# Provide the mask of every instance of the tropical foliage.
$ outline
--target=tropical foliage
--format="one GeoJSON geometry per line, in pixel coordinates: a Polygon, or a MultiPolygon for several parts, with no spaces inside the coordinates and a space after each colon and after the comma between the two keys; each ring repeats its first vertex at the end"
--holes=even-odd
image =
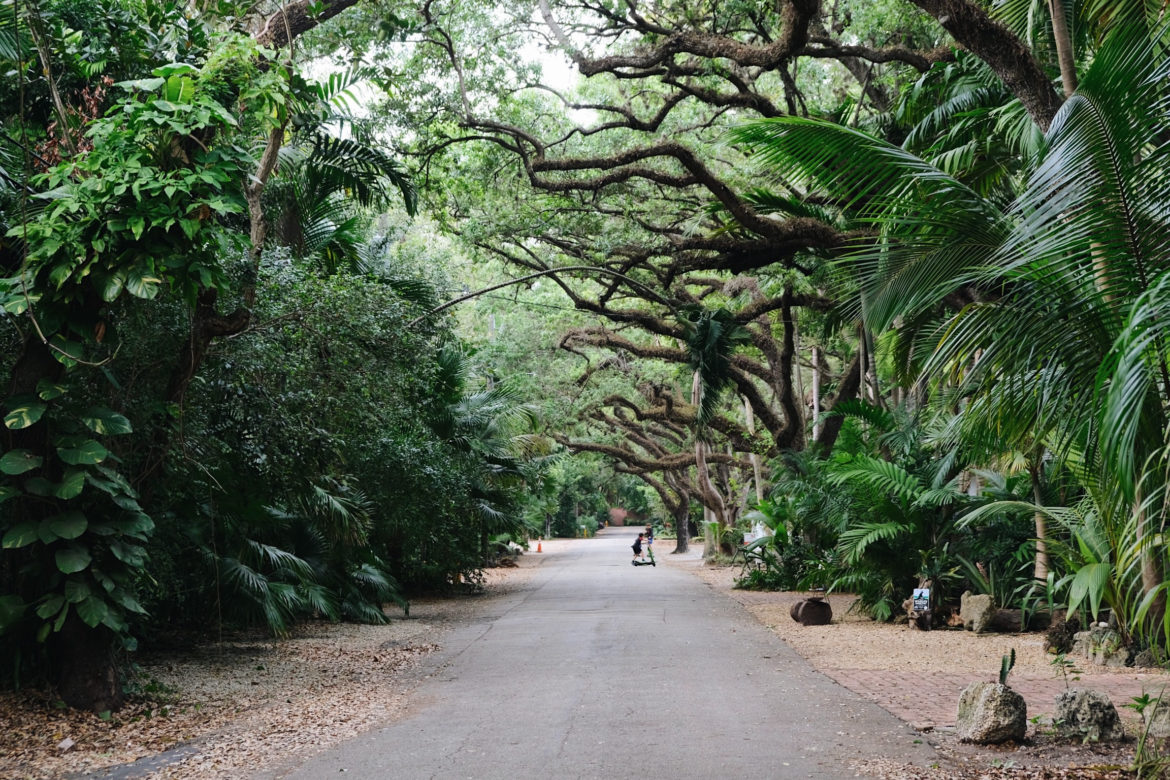
{"type": "Polygon", "coordinates": [[[0,0],[0,198],[0,416],[0,643],[12,684],[49,680],[70,704],[116,707],[124,654],[171,631],[257,627],[281,634],[310,619],[386,621],[419,590],[471,587],[494,557],[537,534],[588,534],[620,506],[689,542],[691,529],[708,531],[708,552],[733,552],[749,527],[773,532],[749,544],[745,586],[850,590],[870,615],[891,620],[912,588],[928,583],[939,608],[969,587],[1034,611],[1105,612],[1133,644],[1167,649],[1167,352],[1166,35],[1151,4],[1027,2],[877,2],[654,5],[549,0],[534,17],[553,50],[532,60],[532,4],[316,2],[295,19],[228,2],[200,8],[129,0],[0,0]],[[580,79],[541,72],[558,56],[571,58],[580,79]]]}

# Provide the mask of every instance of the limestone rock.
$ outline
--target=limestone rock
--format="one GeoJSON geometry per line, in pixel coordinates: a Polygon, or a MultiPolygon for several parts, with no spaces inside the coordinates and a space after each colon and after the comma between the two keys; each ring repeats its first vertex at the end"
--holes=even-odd
{"type": "Polygon", "coordinates": [[[968,591],[962,594],[960,604],[960,613],[963,621],[964,627],[976,633],[984,633],[996,613],[996,608],[990,595],[973,595],[968,591]]]}
{"type": "Polygon", "coordinates": [[[1133,663],[1134,667],[1139,668],[1156,668],[1162,665],[1160,661],[1160,654],[1151,648],[1147,648],[1139,652],[1134,656],[1133,663]]]}
{"type": "Polygon", "coordinates": [[[1054,719],[1059,734],[1064,737],[1096,742],[1121,741],[1125,739],[1125,732],[1115,707],[1107,696],[1097,691],[1078,688],[1071,688],[1059,694],[1056,700],[1056,709],[1054,719]]]}
{"type": "Polygon", "coordinates": [[[1118,668],[1126,666],[1129,660],[1129,649],[1124,646],[1121,635],[1106,624],[1099,624],[1086,631],[1077,632],[1074,637],[1072,654],[1085,658],[1097,665],[1118,668]]]}
{"type": "Polygon", "coordinates": [[[1022,696],[1004,685],[986,682],[975,682],[964,689],[959,700],[956,730],[960,740],[982,744],[999,744],[1010,740],[1021,741],[1026,734],[1027,722],[1026,704],[1022,696]]]}
{"type": "Polygon", "coordinates": [[[1149,738],[1160,740],[1170,738],[1170,700],[1158,699],[1147,706],[1142,713],[1144,724],[1149,738]]]}

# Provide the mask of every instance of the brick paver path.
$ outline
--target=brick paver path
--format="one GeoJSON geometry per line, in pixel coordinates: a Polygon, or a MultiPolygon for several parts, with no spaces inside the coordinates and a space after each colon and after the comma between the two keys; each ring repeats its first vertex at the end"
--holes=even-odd
{"type": "MultiPolygon", "coordinates": [[[[955,726],[959,693],[971,682],[996,680],[986,675],[937,672],[924,672],[911,675],[881,670],[847,669],[822,669],[821,671],[845,687],[873,701],[892,714],[918,728],[951,727],[955,726]]],[[[1163,674],[1136,673],[1101,675],[1071,685],[1091,688],[1108,695],[1124,719],[1135,714],[1124,706],[1146,689],[1155,698],[1164,686],[1170,687],[1170,678],[1163,674]]],[[[1050,677],[1041,679],[1013,674],[1009,679],[1010,687],[1024,697],[1030,718],[1038,715],[1052,718],[1056,698],[1065,687],[1063,680],[1050,677]]]]}

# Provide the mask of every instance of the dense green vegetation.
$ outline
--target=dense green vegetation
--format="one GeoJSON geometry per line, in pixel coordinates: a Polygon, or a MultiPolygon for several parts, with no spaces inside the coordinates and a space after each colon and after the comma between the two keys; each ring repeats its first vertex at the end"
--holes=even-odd
{"type": "Polygon", "coordinates": [[[260,626],[280,634],[304,619],[384,621],[416,591],[472,584],[509,540],[588,533],[620,505],[678,532],[679,550],[699,531],[710,555],[731,554],[752,526],[770,527],[745,586],[850,590],[876,619],[893,619],[913,587],[929,582],[938,607],[974,587],[1030,614],[1061,608],[1111,615],[1127,642],[1164,653],[1170,641],[1166,612],[1167,294],[1165,35],[1142,3],[981,3],[968,0],[713,2],[324,2],[200,8],[138,0],[0,2],[0,367],[5,378],[0,436],[0,646],[8,685],[50,681],[70,705],[117,707],[126,652],[188,631],[213,637],[225,627],[260,626]]]}

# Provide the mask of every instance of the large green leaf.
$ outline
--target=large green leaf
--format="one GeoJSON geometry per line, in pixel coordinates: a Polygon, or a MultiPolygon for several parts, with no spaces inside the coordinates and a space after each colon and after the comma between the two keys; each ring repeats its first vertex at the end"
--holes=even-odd
{"type": "Polygon", "coordinates": [[[94,465],[102,462],[108,457],[109,453],[105,447],[95,440],[90,439],[83,442],[76,447],[58,448],[58,454],[63,461],[71,465],[94,465]]]}
{"type": "Polygon", "coordinates": [[[39,421],[47,408],[47,404],[33,397],[25,397],[18,400],[14,399],[7,406],[8,410],[4,417],[4,425],[11,430],[17,430],[27,428],[39,421]]]}
{"type": "Polygon", "coordinates": [[[161,279],[136,267],[127,272],[125,283],[125,290],[133,296],[144,299],[154,299],[160,290],[161,279]]]}
{"type": "Polygon", "coordinates": [[[92,590],[87,582],[83,580],[70,578],[66,581],[65,588],[65,598],[71,603],[78,603],[91,596],[92,590]]]}
{"type": "Polygon", "coordinates": [[[95,406],[86,410],[82,416],[82,420],[88,428],[96,433],[106,435],[118,435],[129,434],[134,430],[126,417],[107,408],[95,406]]]}
{"type": "Polygon", "coordinates": [[[136,544],[126,543],[115,539],[110,541],[110,549],[116,558],[129,566],[136,568],[142,568],[145,564],[147,559],[146,550],[141,546],[136,544]]]}
{"type": "Polygon", "coordinates": [[[74,510],[50,517],[46,522],[48,526],[57,537],[70,540],[80,537],[85,531],[88,525],[88,520],[82,512],[74,510]]]}
{"type": "Polygon", "coordinates": [[[1069,611],[1077,610],[1083,607],[1086,600],[1088,601],[1088,614],[1094,618],[1099,614],[1102,601],[1106,595],[1113,573],[1113,564],[1107,561],[1083,565],[1075,574],[1069,590],[1069,611]]]}
{"type": "Polygon", "coordinates": [[[66,606],[66,601],[64,596],[60,594],[49,594],[41,601],[36,610],[37,616],[43,619],[47,619],[55,614],[59,613],[62,608],[66,606]]]}
{"type": "Polygon", "coordinates": [[[92,595],[78,604],[76,608],[79,617],[90,627],[95,627],[105,619],[109,613],[109,605],[100,597],[92,595]]]}
{"type": "Polygon", "coordinates": [[[77,546],[72,546],[57,551],[55,557],[58,570],[66,574],[73,574],[84,570],[90,565],[92,558],[88,550],[77,546]]]}
{"type": "Polygon", "coordinates": [[[35,542],[39,539],[39,523],[35,521],[27,521],[18,524],[7,531],[0,544],[4,549],[16,549],[24,547],[35,542]]]}
{"type": "Polygon", "coordinates": [[[146,539],[147,535],[154,529],[155,525],[151,518],[139,510],[127,516],[120,517],[113,521],[113,525],[123,534],[142,540],[146,539]]]}
{"type": "Polygon", "coordinates": [[[20,491],[15,488],[7,486],[0,486],[0,503],[1,503],[20,494],[20,491]]]}
{"type": "Polygon", "coordinates": [[[37,385],[37,396],[46,402],[62,396],[67,392],[66,386],[61,384],[55,383],[49,380],[41,379],[37,385]]]}
{"type": "Polygon", "coordinates": [[[32,470],[39,467],[44,462],[42,458],[25,449],[19,449],[6,452],[0,459],[0,472],[11,475],[18,475],[32,470]]]}
{"type": "Polygon", "coordinates": [[[67,470],[60,484],[55,487],[53,494],[58,498],[65,500],[69,500],[75,498],[82,493],[85,483],[85,473],[84,469],[72,468],[67,470]]]}

